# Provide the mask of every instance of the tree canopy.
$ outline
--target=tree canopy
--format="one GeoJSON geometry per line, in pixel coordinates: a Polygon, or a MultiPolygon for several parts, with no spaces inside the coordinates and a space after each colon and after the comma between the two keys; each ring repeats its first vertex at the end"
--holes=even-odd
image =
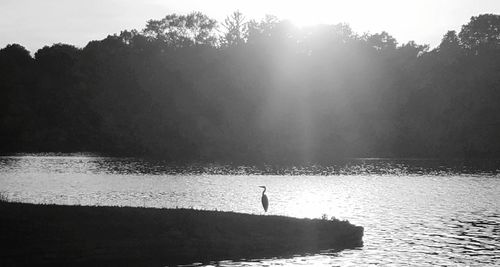
{"type": "Polygon", "coordinates": [[[260,21],[248,20],[237,10],[221,24],[198,11],[186,15],[170,14],[159,20],[149,20],[143,30],[127,30],[101,40],[91,41],[83,49],[62,43],[44,47],[32,55],[19,44],[8,45],[0,51],[0,152],[73,151],[92,151],[119,155],[156,156],[179,161],[300,162],[323,162],[344,157],[500,157],[500,16],[491,14],[475,16],[458,33],[451,31],[445,33],[439,46],[434,49],[411,42],[400,44],[388,32],[358,35],[346,24],[322,25],[300,28],[270,15],[260,21]]]}

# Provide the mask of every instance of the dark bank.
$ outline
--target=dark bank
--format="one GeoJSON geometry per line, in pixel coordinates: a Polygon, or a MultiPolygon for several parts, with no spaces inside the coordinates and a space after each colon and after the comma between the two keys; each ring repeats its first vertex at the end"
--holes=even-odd
{"type": "Polygon", "coordinates": [[[145,208],[42,205],[0,202],[0,239],[3,247],[0,251],[0,266],[38,265],[52,266],[65,265],[77,266],[114,265],[124,265],[159,266],[219,260],[290,256],[296,254],[320,252],[327,249],[338,250],[362,246],[363,227],[352,225],[348,221],[315,219],[302,219],[280,216],[254,215],[230,212],[209,211],[186,209],[163,209],[145,208]]]}

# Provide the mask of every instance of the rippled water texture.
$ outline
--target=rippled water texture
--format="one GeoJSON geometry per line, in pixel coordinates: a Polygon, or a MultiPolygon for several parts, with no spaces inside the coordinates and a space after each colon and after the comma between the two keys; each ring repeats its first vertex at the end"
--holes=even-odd
{"type": "Polygon", "coordinates": [[[190,207],[202,209],[233,211],[260,214],[262,210],[260,202],[261,190],[257,185],[267,185],[267,194],[270,200],[269,213],[299,217],[319,218],[325,214],[350,221],[365,228],[364,247],[358,249],[285,258],[214,262],[213,265],[226,266],[287,265],[352,266],[382,265],[451,266],[461,265],[478,266],[500,266],[500,161],[474,161],[394,160],[360,159],[334,163],[330,166],[290,167],[259,166],[237,167],[210,165],[171,166],[160,161],[149,161],[130,158],[111,158],[79,155],[71,156],[54,156],[24,156],[0,157],[0,191],[10,199],[24,202],[87,205],[110,205],[168,207],[190,207]]]}

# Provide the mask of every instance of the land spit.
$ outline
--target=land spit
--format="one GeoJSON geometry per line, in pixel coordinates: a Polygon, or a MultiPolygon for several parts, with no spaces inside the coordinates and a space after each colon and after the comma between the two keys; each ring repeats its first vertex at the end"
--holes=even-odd
{"type": "Polygon", "coordinates": [[[0,252],[0,266],[40,265],[91,266],[99,265],[104,266],[160,266],[231,259],[236,260],[245,259],[288,256],[299,254],[320,252],[322,250],[338,250],[362,246],[363,228],[341,220],[302,219],[280,216],[254,215],[241,213],[184,209],[168,209],[124,207],[70,206],[0,202],[0,241],[2,245],[0,252]]]}

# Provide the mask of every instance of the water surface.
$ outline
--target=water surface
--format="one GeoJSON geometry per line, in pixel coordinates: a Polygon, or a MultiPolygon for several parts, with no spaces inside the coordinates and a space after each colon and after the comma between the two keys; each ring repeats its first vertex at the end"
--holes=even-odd
{"type": "Polygon", "coordinates": [[[334,162],[328,166],[316,166],[300,167],[195,165],[173,166],[161,161],[152,161],[130,158],[115,158],[86,155],[23,155],[0,157],[0,191],[11,200],[33,203],[51,203],[77,205],[108,205],[162,207],[172,208],[181,207],[263,214],[260,204],[261,189],[256,186],[267,185],[270,204],[268,213],[287,216],[317,218],[324,216],[346,219],[365,228],[364,246],[357,249],[281,258],[215,262],[211,264],[221,266],[292,265],[341,266],[400,265],[437,266],[463,265],[476,266],[500,266],[500,162],[493,160],[466,161],[357,159],[334,162]]]}

